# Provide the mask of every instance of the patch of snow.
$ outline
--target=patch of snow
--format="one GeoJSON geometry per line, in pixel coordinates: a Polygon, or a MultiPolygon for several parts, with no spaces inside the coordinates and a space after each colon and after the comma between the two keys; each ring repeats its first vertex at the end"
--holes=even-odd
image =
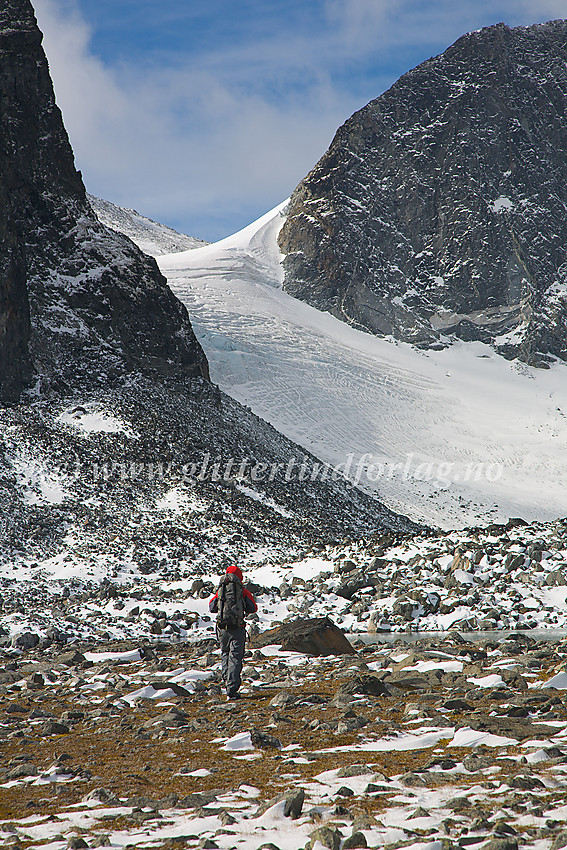
{"type": "Polygon", "coordinates": [[[504,211],[508,211],[515,208],[515,203],[505,196],[500,196],[492,202],[489,206],[492,212],[497,213],[504,211]]]}
{"type": "Polygon", "coordinates": [[[548,680],[541,684],[542,687],[558,689],[562,690],[567,689],[567,672],[560,672],[552,677],[548,680]]]}
{"type": "Polygon", "coordinates": [[[90,406],[77,405],[64,411],[57,417],[57,421],[74,427],[88,435],[92,433],[123,433],[130,437],[136,437],[134,433],[126,424],[116,417],[110,414],[90,406]]]}
{"type": "Polygon", "coordinates": [[[484,688],[492,688],[504,685],[504,682],[501,676],[497,674],[490,675],[478,678],[472,677],[468,678],[467,681],[473,684],[477,687],[484,688]]]}
{"type": "Polygon", "coordinates": [[[324,753],[361,751],[366,752],[382,752],[405,751],[430,748],[437,745],[440,741],[455,739],[455,728],[449,728],[415,730],[411,733],[402,733],[396,736],[390,736],[376,740],[368,739],[361,743],[334,747],[318,750],[316,752],[324,753]]]}
{"type": "Polygon", "coordinates": [[[289,518],[293,517],[293,514],[286,510],[271,498],[247,486],[237,483],[236,488],[245,495],[267,506],[277,513],[284,517],[289,518]]]}
{"type": "Polygon", "coordinates": [[[236,734],[230,738],[226,739],[221,739],[223,744],[221,749],[229,751],[236,751],[244,749],[254,749],[251,739],[251,735],[250,732],[242,732],[236,734]]]}
{"type": "Polygon", "coordinates": [[[474,747],[481,746],[494,747],[517,746],[519,742],[515,739],[509,738],[475,730],[468,727],[462,727],[456,731],[453,738],[448,745],[450,747],[474,747]]]}

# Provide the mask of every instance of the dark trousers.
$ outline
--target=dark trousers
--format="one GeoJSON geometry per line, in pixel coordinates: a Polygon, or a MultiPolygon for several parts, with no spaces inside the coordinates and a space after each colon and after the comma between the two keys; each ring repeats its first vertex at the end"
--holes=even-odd
{"type": "Polygon", "coordinates": [[[225,684],[228,696],[234,696],[240,688],[241,682],[241,674],[245,649],[246,633],[246,629],[242,627],[233,629],[217,629],[218,636],[221,652],[221,668],[223,680],[225,684]]]}

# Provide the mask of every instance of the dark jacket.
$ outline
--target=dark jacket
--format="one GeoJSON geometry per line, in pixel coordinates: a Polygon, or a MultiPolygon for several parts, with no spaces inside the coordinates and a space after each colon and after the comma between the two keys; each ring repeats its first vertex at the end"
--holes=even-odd
{"type": "MultiPolygon", "coordinates": [[[[256,613],[257,609],[257,605],[253,596],[248,589],[243,587],[244,612],[246,614],[256,613]]],[[[212,598],[209,603],[209,611],[212,613],[218,613],[218,591],[212,598]]],[[[232,565],[227,568],[226,573],[231,574],[235,574],[242,583],[243,576],[241,571],[238,566],[232,565]]]]}

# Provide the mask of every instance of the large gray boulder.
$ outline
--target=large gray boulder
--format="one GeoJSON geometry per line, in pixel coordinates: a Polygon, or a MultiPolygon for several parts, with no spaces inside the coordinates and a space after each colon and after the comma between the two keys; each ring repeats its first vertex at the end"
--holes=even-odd
{"type": "Polygon", "coordinates": [[[322,618],[301,619],[290,622],[264,632],[254,638],[251,644],[255,647],[260,647],[280,644],[283,650],[300,652],[315,656],[356,654],[356,650],[352,646],[341,629],[336,626],[327,616],[322,618]]]}

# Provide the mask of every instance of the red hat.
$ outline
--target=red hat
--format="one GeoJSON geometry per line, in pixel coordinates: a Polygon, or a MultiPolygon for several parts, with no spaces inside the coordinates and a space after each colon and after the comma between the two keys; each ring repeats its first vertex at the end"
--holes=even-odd
{"type": "Polygon", "coordinates": [[[227,567],[226,572],[228,574],[235,574],[240,581],[244,580],[243,579],[243,575],[242,572],[238,566],[236,565],[231,565],[227,567]]]}

